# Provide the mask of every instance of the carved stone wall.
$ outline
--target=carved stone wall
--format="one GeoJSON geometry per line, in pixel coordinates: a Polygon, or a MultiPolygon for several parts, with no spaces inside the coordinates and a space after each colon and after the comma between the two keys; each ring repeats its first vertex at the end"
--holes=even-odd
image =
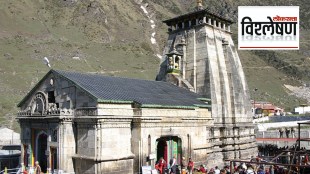
{"type": "Polygon", "coordinates": [[[126,172],[132,173],[133,169],[133,159],[134,155],[131,151],[131,143],[130,143],[132,135],[131,134],[131,118],[127,116],[120,117],[121,113],[114,116],[108,115],[93,116],[89,115],[79,116],[75,118],[75,122],[77,126],[76,130],[77,132],[77,153],[73,157],[75,164],[75,171],[79,173],[119,173],[126,172]]]}
{"type": "Polygon", "coordinates": [[[20,116],[32,116],[53,115],[73,115],[72,110],[76,108],[89,108],[97,106],[97,101],[92,97],[84,91],[75,87],[75,85],[66,79],[53,74],[49,74],[43,81],[38,84],[38,85],[27,99],[28,100],[24,101],[21,107],[21,111],[17,114],[20,116]],[[39,113],[37,110],[37,107],[42,105],[38,101],[42,101],[43,111],[39,113]]]}
{"type": "MultiPolygon", "coordinates": [[[[254,132],[254,127],[252,123],[252,117],[250,111],[250,99],[249,92],[240,60],[229,31],[222,27],[219,27],[210,23],[203,23],[198,25],[186,28],[178,29],[170,32],[166,46],[164,50],[164,54],[168,53],[172,50],[185,42],[185,48],[183,53],[184,69],[178,74],[174,74],[175,77],[181,78],[191,84],[195,92],[207,98],[211,98],[212,108],[212,117],[214,120],[214,133],[218,132],[220,134],[213,137],[222,143],[214,143],[215,152],[222,153],[213,156],[222,156],[222,159],[241,158],[246,158],[257,154],[254,132]]],[[[170,75],[167,71],[167,63],[166,56],[164,55],[159,73],[156,79],[170,82],[180,86],[182,86],[174,80],[168,81],[172,78],[166,78],[170,75]]]]}
{"type": "MultiPolygon", "coordinates": [[[[72,157],[75,152],[75,141],[72,128],[72,122],[66,120],[65,122],[56,118],[40,119],[36,118],[31,120],[23,119],[20,120],[21,133],[21,137],[22,151],[25,152],[24,146],[28,147],[29,158],[28,161],[28,166],[32,166],[30,158],[36,158],[33,160],[39,160],[36,157],[37,150],[36,148],[36,141],[38,134],[44,132],[47,136],[47,152],[43,153],[50,153],[50,148],[56,148],[59,156],[57,160],[57,166],[63,170],[67,172],[73,172],[73,168],[72,157]]],[[[21,161],[25,161],[24,156],[25,155],[21,155],[21,161]]],[[[50,162],[51,154],[48,154],[47,157],[50,162]]],[[[47,168],[51,167],[49,163],[47,163],[47,168]]]]}
{"type": "Polygon", "coordinates": [[[164,137],[178,137],[182,143],[182,156],[187,158],[192,157],[195,161],[195,165],[206,164],[206,155],[212,153],[212,149],[213,147],[209,140],[210,137],[206,134],[206,127],[209,127],[213,125],[213,121],[210,116],[207,109],[204,109],[204,115],[200,117],[196,110],[176,109],[142,109],[140,110],[136,110],[132,125],[132,137],[131,144],[132,152],[136,155],[134,159],[134,173],[138,172],[139,166],[152,165],[158,160],[157,158],[152,161],[147,161],[147,157],[151,154],[156,154],[157,149],[156,144],[157,140],[164,137]]]}

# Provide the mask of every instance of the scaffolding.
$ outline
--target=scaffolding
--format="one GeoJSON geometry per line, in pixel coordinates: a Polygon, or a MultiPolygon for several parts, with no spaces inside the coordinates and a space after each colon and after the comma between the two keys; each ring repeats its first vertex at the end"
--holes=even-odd
{"type": "Polygon", "coordinates": [[[302,122],[298,123],[298,137],[294,145],[294,146],[293,150],[282,150],[278,155],[272,156],[268,156],[256,158],[249,161],[245,160],[238,160],[234,159],[228,160],[230,164],[230,173],[232,174],[235,172],[234,169],[234,165],[235,163],[255,165],[254,170],[256,170],[261,166],[275,166],[286,167],[286,172],[282,174],[309,174],[310,172],[310,164],[309,160],[310,150],[304,149],[306,148],[301,148],[301,142],[306,141],[310,142],[310,138],[301,138],[301,126],[308,125],[310,125],[310,121],[306,122],[302,122]],[[287,161],[287,163],[280,163],[276,161],[281,157],[286,157],[287,161]]]}

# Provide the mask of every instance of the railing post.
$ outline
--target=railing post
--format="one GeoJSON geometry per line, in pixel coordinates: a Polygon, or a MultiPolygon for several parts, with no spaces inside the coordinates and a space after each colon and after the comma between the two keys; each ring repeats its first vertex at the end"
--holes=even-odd
{"type": "Polygon", "coordinates": [[[21,172],[24,172],[25,170],[25,168],[24,163],[21,163],[21,172]]]}
{"type": "Polygon", "coordinates": [[[5,167],[4,174],[7,174],[7,167],[5,167]]]}
{"type": "Polygon", "coordinates": [[[232,174],[236,171],[232,170],[234,169],[233,163],[234,162],[230,161],[230,173],[232,174]]]}

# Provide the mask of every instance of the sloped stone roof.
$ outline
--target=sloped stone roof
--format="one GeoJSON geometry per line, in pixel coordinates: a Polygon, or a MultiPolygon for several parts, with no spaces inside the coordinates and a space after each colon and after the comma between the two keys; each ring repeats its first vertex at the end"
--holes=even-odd
{"type": "MultiPolygon", "coordinates": [[[[72,72],[57,70],[51,70],[42,80],[50,73],[54,73],[55,75],[59,75],[74,84],[79,88],[90,94],[90,95],[100,103],[133,103],[137,104],[141,107],[162,107],[183,108],[206,107],[210,107],[206,103],[200,100],[201,96],[197,94],[163,81],[155,81],[136,79],[117,77],[106,76],[95,74],[72,72]]],[[[23,99],[27,98],[27,96],[23,99]]],[[[19,105],[20,105],[23,101],[19,105]]]]}
{"type": "Polygon", "coordinates": [[[123,101],[134,102],[142,105],[143,106],[151,105],[166,106],[190,106],[205,105],[205,103],[197,99],[201,97],[195,93],[189,91],[185,89],[178,87],[166,82],[158,81],[153,81],[118,77],[104,76],[96,74],[91,74],[72,72],[53,70],[55,72],[63,76],[82,88],[97,98],[99,102],[112,101],[119,102],[123,101]]]}

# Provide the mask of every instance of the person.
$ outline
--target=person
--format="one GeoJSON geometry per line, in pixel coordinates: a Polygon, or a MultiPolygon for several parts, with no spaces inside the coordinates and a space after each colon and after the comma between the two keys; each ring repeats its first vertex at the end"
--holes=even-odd
{"type": "Polygon", "coordinates": [[[220,172],[220,174],[226,174],[226,170],[225,169],[221,169],[220,172]]]}
{"type": "Polygon", "coordinates": [[[272,164],[269,169],[269,173],[271,174],[275,174],[274,167],[272,164]]]}
{"type": "Polygon", "coordinates": [[[176,164],[177,166],[176,162],[176,158],[174,155],[172,159],[170,159],[170,163],[169,161],[171,171],[170,174],[176,174],[177,167],[176,164]]]}
{"type": "Polygon", "coordinates": [[[247,165],[246,174],[254,174],[254,167],[250,164],[247,165]]]}
{"type": "Polygon", "coordinates": [[[293,126],[291,129],[292,138],[295,138],[295,128],[293,126]]]}
{"type": "Polygon", "coordinates": [[[185,157],[182,157],[181,168],[181,170],[182,174],[186,174],[186,164],[185,157]]]}
{"type": "Polygon", "coordinates": [[[214,170],[215,169],[211,168],[208,174],[214,174],[214,170]]]}
{"type": "Polygon", "coordinates": [[[220,174],[220,170],[219,170],[218,166],[216,166],[214,172],[216,174],[220,174]]]}
{"type": "Polygon", "coordinates": [[[226,174],[232,174],[230,172],[230,168],[227,164],[224,168],[226,170],[226,174]]]}
{"type": "Polygon", "coordinates": [[[280,137],[281,138],[283,138],[283,135],[284,129],[282,128],[279,129],[280,137]]]}
{"type": "Polygon", "coordinates": [[[265,174],[264,170],[261,168],[259,168],[257,174],[265,174]]]}
{"type": "Polygon", "coordinates": [[[159,174],[163,174],[163,171],[166,164],[165,159],[164,161],[163,157],[161,157],[158,162],[155,166],[155,170],[156,168],[159,172],[159,174]]]}
{"type": "Polygon", "coordinates": [[[237,163],[234,161],[233,164],[234,169],[233,167],[234,170],[232,171],[237,171],[238,167],[237,163]]]}
{"type": "Polygon", "coordinates": [[[286,137],[289,138],[290,130],[291,129],[287,128],[285,129],[286,135],[286,137]]]}
{"type": "Polygon", "coordinates": [[[35,164],[35,170],[34,174],[41,174],[41,168],[38,161],[36,161],[35,164]]]}
{"type": "Polygon", "coordinates": [[[206,174],[206,170],[203,165],[200,165],[199,171],[203,174],[206,174]]]}
{"type": "Polygon", "coordinates": [[[187,167],[188,167],[188,174],[192,174],[193,172],[194,167],[194,163],[190,157],[189,160],[187,167]]]}

